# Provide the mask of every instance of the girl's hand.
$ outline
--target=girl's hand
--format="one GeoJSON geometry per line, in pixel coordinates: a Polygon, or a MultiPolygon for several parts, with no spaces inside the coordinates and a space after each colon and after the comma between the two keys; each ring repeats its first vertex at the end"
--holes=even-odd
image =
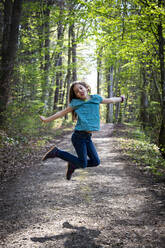
{"type": "Polygon", "coordinates": [[[125,95],[122,95],[121,98],[121,102],[124,102],[125,98],[125,95]]]}
{"type": "Polygon", "coordinates": [[[44,116],[40,116],[41,121],[46,122],[46,118],[44,116]]]}

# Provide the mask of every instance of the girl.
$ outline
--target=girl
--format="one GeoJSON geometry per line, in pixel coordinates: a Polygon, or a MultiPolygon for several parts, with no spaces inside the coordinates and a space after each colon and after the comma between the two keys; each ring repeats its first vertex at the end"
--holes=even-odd
{"type": "Polygon", "coordinates": [[[77,81],[72,84],[70,89],[69,100],[70,104],[67,108],[47,118],[40,116],[40,119],[44,122],[49,122],[61,117],[71,112],[74,119],[77,117],[77,122],[74,131],[72,135],[72,143],[76,151],[77,157],[65,151],[59,149],[55,146],[46,153],[42,159],[44,161],[50,158],[58,157],[68,162],[68,166],[66,176],[69,181],[75,169],[82,168],[98,166],[100,164],[100,160],[98,156],[97,152],[91,138],[93,131],[99,131],[100,127],[99,104],[106,104],[120,102],[124,102],[124,98],[122,95],[121,97],[103,98],[99,95],[90,95],[90,86],[83,82],[77,81]]]}

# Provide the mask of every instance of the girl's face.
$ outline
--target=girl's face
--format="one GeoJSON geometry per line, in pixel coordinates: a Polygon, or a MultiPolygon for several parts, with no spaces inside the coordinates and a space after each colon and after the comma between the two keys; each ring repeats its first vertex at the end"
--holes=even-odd
{"type": "Polygon", "coordinates": [[[77,98],[84,100],[89,99],[88,90],[87,88],[82,85],[78,83],[74,85],[73,89],[75,94],[77,98]]]}

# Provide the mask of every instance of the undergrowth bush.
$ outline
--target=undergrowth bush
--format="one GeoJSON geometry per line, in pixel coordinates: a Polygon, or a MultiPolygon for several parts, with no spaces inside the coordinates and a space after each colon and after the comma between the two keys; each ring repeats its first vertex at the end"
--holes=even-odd
{"type": "Polygon", "coordinates": [[[129,134],[125,137],[120,138],[121,145],[125,155],[129,156],[131,158],[135,161],[137,165],[142,166],[143,166],[144,170],[148,170],[152,172],[155,175],[161,176],[165,176],[165,161],[161,155],[161,154],[157,145],[152,143],[150,143],[150,140],[140,128],[129,128],[129,134]]]}

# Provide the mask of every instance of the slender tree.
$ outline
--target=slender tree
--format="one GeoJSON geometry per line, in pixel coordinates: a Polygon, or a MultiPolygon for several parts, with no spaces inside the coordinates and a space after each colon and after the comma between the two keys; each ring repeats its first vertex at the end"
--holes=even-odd
{"type": "Polygon", "coordinates": [[[58,52],[57,52],[55,60],[56,60],[56,64],[55,62],[57,68],[56,75],[56,80],[54,98],[54,105],[53,109],[57,109],[59,108],[58,106],[60,99],[62,88],[63,81],[62,74],[62,54],[64,33],[63,15],[64,7],[64,1],[60,1],[59,4],[59,17],[57,31],[57,42],[58,52]]]}
{"type": "MultiPolygon", "coordinates": [[[[113,82],[114,84],[113,80],[114,68],[112,64],[109,69],[108,67],[107,77],[106,75],[107,81],[107,86],[108,98],[113,97],[113,82]]],[[[107,117],[106,119],[107,123],[113,123],[113,106],[112,104],[108,104],[107,107],[107,117]]]]}
{"type": "Polygon", "coordinates": [[[43,38],[44,42],[43,46],[44,50],[44,61],[43,70],[44,76],[42,86],[42,100],[44,103],[44,109],[47,110],[48,108],[48,101],[49,91],[50,83],[49,85],[50,79],[49,73],[50,67],[50,14],[51,0],[47,0],[49,1],[44,1],[43,10],[43,38]]]}
{"type": "MultiPolygon", "coordinates": [[[[164,46],[165,44],[163,34],[163,29],[162,18],[162,14],[159,14],[158,30],[158,34],[159,52],[160,70],[160,80],[162,91],[162,118],[161,127],[159,135],[159,144],[160,150],[164,158],[165,158],[165,67],[164,58],[165,60],[164,53],[164,46]]],[[[158,7],[161,8],[165,9],[165,2],[161,0],[158,0],[158,7]]]]}
{"type": "Polygon", "coordinates": [[[71,27],[71,31],[70,29],[71,34],[72,46],[72,81],[76,81],[77,79],[77,67],[76,69],[77,63],[77,59],[76,52],[77,46],[76,39],[75,28],[75,24],[72,24],[71,27]]]}

